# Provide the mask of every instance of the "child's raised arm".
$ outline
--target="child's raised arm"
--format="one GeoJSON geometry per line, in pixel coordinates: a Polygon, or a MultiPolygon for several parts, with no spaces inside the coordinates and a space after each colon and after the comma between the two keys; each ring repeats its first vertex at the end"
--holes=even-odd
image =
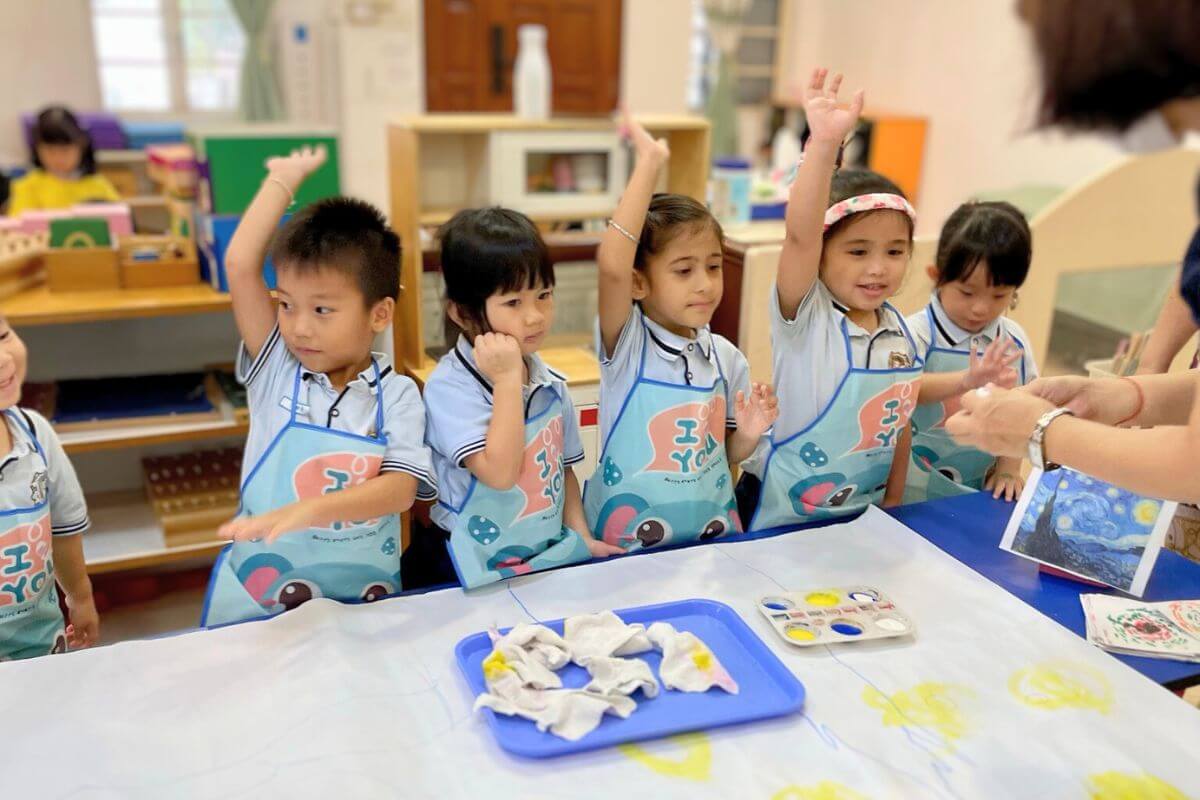
{"type": "Polygon", "coordinates": [[[801,302],[817,280],[824,233],[824,217],[839,149],[847,135],[854,129],[863,106],[863,90],[856,92],[848,109],[837,108],[837,95],[842,79],[842,74],[835,74],[826,90],[827,69],[819,68],[814,70],[805,94],[805,106],[810,135],[801,164],[790,190],[786,214],[786,235],[780,257],[777,286],[780,308],[784,319],[793,319],[801,302]]]}
{"type": "Polygon", "coordinates": [[[626,110],[623,117],[623,134],[632,142],[636,156],[635,168],[598,248],[597,261],[599,272],[599,312],[601,339],[605,352],[610,356],[631,311],[634,261],[638,242],[660,169],[669,160],[669,149],[664,139],[655,140],[626,110]]]}
{"type": "Polygon", "coordinates": [[[279,221],[292,203],[296,192],[305,179],[324,164],[327,155],[324,146],[315,149],[307,147],[293,152],[288,156],[271,158],[266,163],[268,175],[239,223],[226,253],[226,269],[235,319],[241,337],[252,359],[256,357],[267,339],[275,323],[276,314],[273,301],[264,281],[262,271],[268,247],[279,221]]]}

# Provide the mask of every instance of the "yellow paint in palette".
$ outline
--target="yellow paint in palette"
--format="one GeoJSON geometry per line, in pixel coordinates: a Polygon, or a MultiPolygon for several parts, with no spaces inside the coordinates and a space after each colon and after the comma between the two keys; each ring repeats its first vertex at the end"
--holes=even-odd
{"type": "Polygon", "coordinates": [[[773,795],[771,800],[869,800],[866,796],[853,790],[838,782],[832,781],[822,781],[816,784],[804,786],[789,786],[773,795]]]}
{"type": "Polygon", "coordinates": [[[940,734],[944,740],[947,751],[953,750],[953,742],[963,737],[971,730],[958,700],[974,697],[974,692],[965,686],[928,682],[915,685],[911,689],[897,692],[889,697],[871,686],[864,690],[862,698],[867,705],[882,712],[882,722],[884,726],[929,728],[940,734]]]}
{"type": "Polygon", "coordinates": [[[1046,710],[1055,710],[1069,708],[1093,710],[1105,715],[1111,711],[1114,700],[1114,692],[1106,677],[1099,671],[1087,666],[1063,661],[1051,661],[1037,664],[1013,673],[1008,682],[1009,691],[1018,701],[1031,707],[1046,710]]]}
{"type": "Polygon", "coordinates": [[[1088,796],[1093,800],[1187,800],[1187,796],[1175,787],[1150,774],[1144,773],[1138,775],[1112,771],[1094,774],[1088,778],[1088,796]]]}
{"type": "Polygon", "coordinates": [[[708,736],[702,732],[694,732],[667,737],[653,744],[672,743],[685,749],[683,757],[674,759],[650,753],[640,745],[629,743],[618,744],[616,749],[624,755],[663,776],[698,782],[705,782],[711,779],[712,752],[708,736]]]}
{"type": "Polygon", "coordinates": [[[805,597],[805,601],[813,606],[830,607],[835,606],[839,603],[841,599],[839,595],[835,593],[827,591],[811,592],[805,597]]]}
{"type": "Polygon", "coordinates": [[[802,642],[809,642],[816,638],[816,634],[810,629],[799,626],[791,626],[785,629],[785,636],[792,640],[802,642]]]}

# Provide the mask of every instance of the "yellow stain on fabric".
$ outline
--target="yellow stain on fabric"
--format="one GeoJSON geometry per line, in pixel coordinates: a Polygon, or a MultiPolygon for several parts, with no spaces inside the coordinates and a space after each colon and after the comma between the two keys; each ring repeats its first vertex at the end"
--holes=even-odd
{"type": "Polygon", "coordinates": [[[1187,796],[1175,787],[1156,777],[1145,773],[1137,775],[1112,771],[1091,775],[1088,780],[1088,796],[1093,800],[1187,800],[1187,796]]]}
{"type": "Polygon", "coordinates": [[[712,759],[711,746],[708,736],[701,731],[667,737],[661,742],[673,744],[683,749],[683,756],[675,758],[654,754],[637,744],[627,743],[617,745],[617,749],[624,755],[663,776],[698,782],[710,781],[712,759]]]}
{"type": "Polygon", "coordinates": [[[928,728],[937,732],[943,737],[947,750],[951,750],[953,741],[963,737],[969,732],[970,727],[956,699],[974,697],[974,692],[967,687],[931,682],[926,682],[888,696],[872,687],[865,688],[862,698],[867,705],[882,712],[882,722],[884,726],[928,728]]]}
{"type": "Polygon", "coordinates": [[[1070,708],[1093,710],[1105,715],[1111,711],[1114,700],[1114,692],[1107,678],[1099,671],[1088,666],[1068,662],[1050,661],[1037,664],[1013,673],[1008,682],[1009,691],[1018,701],[1031,707],[1046,710],[1070,708]]]}
{"type": "Polygon", "coordinates": [[[866,796],[855,791],[838,782],[832,781],[822,781],[816,784],[803,786],[792,786],[786,787],[772,796],[771,800],[870,800],[866,796]]]}
{"type": "Polygon", "coordinates": [[[490,655],[485,658],[482,663],[483,671],[486,679],[491,680],[503,673],[512,670],[504,655],[499,650],[493,650],[490,655]]]}
{"type": "Polygon", "coordinates": [[[713,661],[713,657],[712,653],[702,646],[698,646],[691,652],[691,657],[694,664],[700,671],[707,671],[712,668],[713,661]]]}

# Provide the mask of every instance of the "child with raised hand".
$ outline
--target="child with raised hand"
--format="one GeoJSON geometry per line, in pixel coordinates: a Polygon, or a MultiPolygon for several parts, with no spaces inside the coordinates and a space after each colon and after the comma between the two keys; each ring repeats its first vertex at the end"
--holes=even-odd
{"type": "Polygon", "coordinates": [[[82,535],[89,525],[87,506],[77,476],[54,430],[41,414],[18,407],[27,366],[27,348],[4,318],[0,317],[0,451],[8,454],[0,465],[0,661],[27,658],[92,646],[98,642],[99,622],[82,548],[82,535]],[[69,619],[66,625],[60,610],[56,582],[65,596],[69,619]]]}
{"type": "Polygon", "coordinates": [[[267,162],[268,174],[231,240],[226,259],[235,319],[242,338],[236,373],[247,389],[251,423],[245,451],[240,516],[220,529],[221,535],[235,541],[218,556],[202,616],[205,625],[223,624],[289,610],[316,596],[351,602],[371,601],[400,590],[400,516],[418,495],[431,498],[435,487],[429,450],[424,444],[425,411],[415,383],[394,371],[386,354],[371,351],[375,335],[391,330],[399,284],[400,241],[377,210],[362,201],[333,197],[302,208],[276,234],[276,228],[302,182],[326,161],[325,149],[304,149],[267,162]],[[277,273],[277,306],[262,278],[268,247],[277,273]]]}
{"type": "Polygon", "coordinates": [[[571,466],[584,458],[577,417],[563,376],[549,368],[537,353],[553,322],[555,275],[547,248],[532,221],[518,212],[502,208],[460,210],[440,231],[442,265],[449,321],[461,332],[452,348],[439,362],[426,384],[427,434],[438,478],[439,500],[430,513],[438,535],[445,540],[457,578],[465,588],[478,587],[513,576],[622,552],[591,537],[584,516],[578,481],[571,466]]]}
{"type": "Polygon", "coordinates": [[[1017,208],[1006,202],[967,202],[955,210],[944,224],[939,239],[935,263],[926,269],[936,288],[927,306],[907,320],[926,362],[917,408],[912,417],[912,462],[909,466],[904,502],[915,502],[983,490],[1010,501],[1020,496],[1023,486],[1020,458],[995,457],[971,447],[957,444],[944,429],[945,421],[958,410],[961,394],[990,382],[1007,388],[1028,383],[1037,378],[1037,367],[1024,330],[1004,313],[1016,304],[1017,291],[1027,277],[1031,261],[1032,236],[1027,221],[1017,208]]]}
{"type": "Polygon", "coordinates": [[[904,460],[892,458],[915,405],[922,366],[918,351],[900,313],[885,301],[900,288],[910,254],[915,212],[898,188],[883,176],[864,170],[837,170],[841,146],[855,126],[863,106],[863,91],[855,93],[849,108],[838,107],[838,93],[842,77],[817,68],[806,89],[806,111],[811,134],[788,199],[785,239],[770,307],[775,383],[781,410],[772,434],[739,485],[739,501],[747,514],[754,511],[750,530],[766,530],[856,513],[869,504],[898,503],[902,496],[904,460]]]}
{"type": "Polygon", "coordinates": [[[779,413],[771,387],[750,382],[747,360],[730,341],[710,331],[709,324],[723,294],[722,228],[701,202],[679,194],[652,194],[658,175],[670,156],[666,141],[656,140],[627,113],[623,125],[637,155],[634,170],[598,250],[601,384],[600,433],[603,448],[597,470],[586,486],[585,505],[593,535],[611,544],[630,549],[711,539],[743,530],[734,499],[730,466],[749,456],[779,413]]]}

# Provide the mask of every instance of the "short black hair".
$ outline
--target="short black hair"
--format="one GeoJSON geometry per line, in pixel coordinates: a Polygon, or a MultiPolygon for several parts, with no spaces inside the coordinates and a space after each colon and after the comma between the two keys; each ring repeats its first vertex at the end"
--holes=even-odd
{"type": "MultiPolygon", "coordinates": [[[[548,249],[534,223],[521,212],[501,207],[462,209],[440,228],[441,264],[447,301],[454,303],[465,321],[485,332],[490,330],[485,311],[487,299],[495,294],[542,287],[550,288],[555,285],[555,273],[548,249]]],[[[446,331],[448,335],[456,335],[458,328],[447,314],[446,331]]]]}
{"type": "Polygon", "coordinates": [[[1124,130],[1146,113],[1172,100],[1200,96],[1200,5],[1193,0],[1020,0],[1019,10],[1031,29],[1041,71],[1043,87],[1039,122],[1084,130],[1101,129],[1124,130]]]}
{"type": "Polygon", "coordinates": [[[684,230],[692,232],[707,228],[715,234],[719,245],[723,245],[723,231],[719,223],[704,204],[689,196],[678,194],[657,193],[652,196],[637,246],[634,262],[635,269],[645,269],[648,259],[659,253],[684,230]]]}
{"type": "Polygon", "coordinates": [[[295,270],[305,272],[327,269],[343,273],[357,282],[368,308],[384,298],[398,298],[401,249],[400,238],[387,224],[382,214],[371,204],[354,198],[336,197],[312,203],[293,215],[276,234],[269,251],[277,270],[295,270]]]}
{"type": "Polygon", "coordinates": [[[969,279],[978,265],[986,262],[989,285],[1020,287],[1027,278],[1032,256],[1032,240],[1030,228],[1023,214],[1010,203],[998,201],[968,202],[958,207],[945,222],[939,238],[936,257],[937,285],[969,279]]]}
{"type": "Polygon", "coordinates": [[[82,151],[79,169],[84,176],[96,173],[96,163],[93,143],[89,133],[83,128],[74,114],[64,106],[48,106],[39,112],[31,131],[33,145],[31,155],[31,160],[34,166],[40,169],[44,168],[37,152],[37,144],[62,145],[74,144],[79,146],[82,151]]]}
{"type": "MultiPolygon", "coordinates": [[[[906,197],[894,182],[882,175],[869,169],[854,168],[852,169],[837,169],[832,176],[828,208],[849,198],[867,194],[885,193],[906,197]]],[[[824,240],[828,240],[850,223],[872,215],[887,212],[893,209],[876,209],[849,214],[841,219],[824,232],[824,240]]],[[[909,239],[912,239],[914,228],[912,220],[905,214],[908,226],[909,239]]]]}

